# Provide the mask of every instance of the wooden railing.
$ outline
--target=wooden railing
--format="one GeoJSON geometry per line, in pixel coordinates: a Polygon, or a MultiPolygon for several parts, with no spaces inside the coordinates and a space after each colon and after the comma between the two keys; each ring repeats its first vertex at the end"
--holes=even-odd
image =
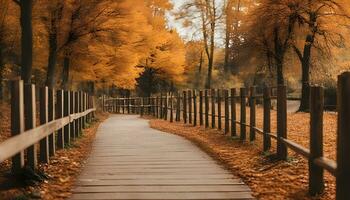
{"type": "Polygon", "coordinates": [[[11,82],[11,129],[12,137],[0,143],[0,163],[12,157],[12,169],[13,173],[20,173],[25,166],[36,169],[39,161],[43,163],[49,163],[50,157],[55,155],[56,148],[61,149],[68,145],[83,132],[82,131],[94,116],[94,101],[93,97],[83,92],[78,92],[49,89],[46,87],[40,89],[40,97],[39,102],[40,112],[40,126],[37,126],[37,111],[36,90],[35,85],[24,85],[22,80],[11,82]]]}
{"type": "Polygon", "coordinates": [[[321,194],[324,189],[324,181],[323,174],[325,169],[336,178],[336,193],[337,199],[346,200],[350,199],[350,72],[346,72],[339,76],[338,81],[338,103],[337,108],[338,112],[337,153],[337,161],[331,160],[323,156],[323,127],[324,93],[323,88],[318,86],[310,87],[310,149],[306,148],[299,144],[293,141],[288,139],[287,122],[287,96],[286,87],[282,85],[272,88],[264,88],[262,94],[257,94],[257,87],[251,87],[248,94],[247,88],[240,88],[239,96],[236,89],[230,89],[230,95],[228,90],[215,90],[215,89],[200,91],[191,90],[150,97],[122,98],[110,98],[102,97],[102,106],[105,111],[120,113],[151,115],[155,117],[177,122],[181,121],[181,116],[184,123],[189,123],[197,127],[199,118],[199,125],[208,128],[210,123],[212,128],[223,129],[224,133],[229,134],[234,137],[238,136],[236,125],[240,126],[239,138],[243,141],[247,138],[247,133],[246,128],[249,128],[249,140],[254,142],[256,133],[262,134],[263,151],[269,151],[271,148],[271,139],[276,141],[277,145],[276,152],[278,158],[282,160],[286,160],[289,149],[301,155],[308,160],[309,166],[309,194],[314,195],[321,194]],[[277,133],[271,133],[271,100],[277,101],[277,133]],[[261,102],[263,107],[263,128],[261,129],[256,126],[256,106],[257,102],[261,102]],[[250,108],[250,116],[249,125],[246,121],[246,105],[248,104],[250,108]],[[236,106],[239,102],[240,106],[240,121],[237,120],[236,111],[236,106]],[[222,101],[224,104],[224,112],[222,113],[221,107],[222,101]],[[209,114],[209,102],[212,105],[209,114]],[[223,128],[221,120],[223,120],[224,127],[223,128]]]}

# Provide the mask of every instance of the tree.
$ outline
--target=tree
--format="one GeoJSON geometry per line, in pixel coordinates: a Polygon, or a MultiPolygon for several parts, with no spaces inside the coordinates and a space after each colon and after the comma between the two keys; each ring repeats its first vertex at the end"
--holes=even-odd
{"type": "Polygon", "coordinates": [[[20,10],[21,38],[21,77],[26,85],[31,83],[33,55],[33,41],[32,20],[32,12],[33,0],[12,0],[18,5],[19,5],[21,12],[20,10]]]}
{"type": "Polygon", "coordinates": [[[188,19],[185,21],[187,25],[191,25],[190,21],[198,21],[200,24],[199,30],[200,30],[202,36],[205,53],[208,60],[208,66],[207,77],[205,87],[209,89],[212,83],[212,74],[214,61],[215,47],[215,41],[217,25],[219,19],[220,19],[221,15],[218,9],[219,5],[217,4],[215,0],[191,0],[187,2],[182,6],[182,11],[178,13],[178,19],[188,19]]]}
{"type": "Polygon", "coordinates": [[[305,37],[304,42],[300,42],[297,38],[294,41],[293,48],[301,63],[302,75],[301,81],[302,85],[301,105],[300,103],[299,111],[307,111],[309,108],[309,98],[310,76],[310,67],[312,55],[312,48],[317,50],[325,55],[330,51],[331,46],[341,47],[344,45],[343,36],[334,30],[338,28],[333,26],[342,18],[349,18],[346,14],[341,5],[335,1],[323,0],[316,0],[300,1],[294,1],[298,6],[298,10],[297,14],[299,15],[298,25],[303,29],[299,37],[305,37]],[[297,44],[301,43],[301,45],[297,44]]]}
{"type": "Polygon", "coordinates": [[[61,21],[63,13],[63,8],[65,4],[65,3],[59,0],[55,0],[51,2],[50,2],[47,7],[50,14],[49,13],[49,18],[47,24],[48,37],[49,51],[47,67],[46,84],[49,88],[53,88],[55,86],[56,82],[55,76],[57,59],[59,47],[58,46],[58,35],[59,25],[61,21]]]}
{"type": "Polygon", "coordinates": [[[291,46],[291,42],[293,38],[295,29],[294,28],[298,20],[300,20],[298,15],[296,14],[298,10],[296,5],[287,0],[276,1],[272,0],[263,0],[261,3],[252,14],[255,19],[253,24],[251,25],[252,27],[253,38],[261,44],[268,53],[267,54],[268,60],[270,55],[274,56],[273,57],[277,75],[277,83],[282,85],[285,83],[284,72],[284,63],[286,54],[288,50],[291,46]]]}

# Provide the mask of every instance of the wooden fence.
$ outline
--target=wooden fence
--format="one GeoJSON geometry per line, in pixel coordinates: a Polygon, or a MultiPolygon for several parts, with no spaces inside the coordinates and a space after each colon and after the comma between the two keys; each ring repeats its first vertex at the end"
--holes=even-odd
{"type": "Polygon", "coordinates": [[[275,140],[277,144],[276,153],[277,157],[282,160],[286,160],[288,149],[293,151],[307,159],[309,164],[309,194],[314,195],[321,194],[324,189],[324,179],[323,174],[325,169],[336,178],[336,195],[338,200],[346,200],[350,199],[350,72],[346,72],[338,77],[338,103],[337,107],[338,113],[337,150],[337,161],[331,160],[323,156],[323,127],[324,93],[323,88],[318,86],[314,86],[310,88],[311,93],[310,98],[310,149],[306,148],[288,139],[287,122],[287,96],[286,87],[282,85],[272,88],[262,88],[250,87],[249,91],[245,88],[240,88],[239,95],[237,89],[223,90],[215,90],[215,89],[200,91],[191,90],[168,94],[162,94],[151,97],[119,98],[110,98],[102,97],[102,106],[105,111],[132,114],[149,115],[166,120],[180,122],[182,116],[182,121],[197,126],[199,121],[200,126],[223,129],[224,133],[229,134],[233,137],[239,136],[240,140],[244,141],[247,137],[247,127],[249,130],[249,140],[253,142],[256,138],[256,133],[262,134],[263,151],[269,151],[271,148],[271,140],[275,140]],[[277,101],[277,133],[271,133],[271,101],[277,101]],[[256,103],[261,103],[263,107],[263,128],[261,129],[256,126],[256,103]],[[246,122],[247,104],[250,108],[250,118],[249,123],[246,122]],[[237,104],[240,104],[240,120],[236,115],[237,104]],[[237,124],[240,128],[240,133],[237,133],[237,124]],[[224,106],[224,110],[222,113],[221,106],[222,102],[224,106]],[[209,103],[211,103],[211,108],[209,113],[209,103]],[[222,127],[222,120],[225,127],[222,127]]]}
{"type": "Polygon", "coordinates": [[[12,157],[12,169],[13,173],[20,173],[25,166],[36,170],[39,161],[43,163],[49,163],[50,157],[55,155],[56,148],[61,149],[70,144],[70,142],[81,135],[82,131],[94,116],[94,101],[93,97],[83,92],[79,92],[48,89],[48,87],[40,88],[39,97],[39,102],[36,101],[37,94],[35,85],[24,85],[22,80],[11,82],[11,129],[12,137],[0,143],[0,163],[12,157]],[[37,127],[37,102],[39,106],[40,125],[37,127]]]}

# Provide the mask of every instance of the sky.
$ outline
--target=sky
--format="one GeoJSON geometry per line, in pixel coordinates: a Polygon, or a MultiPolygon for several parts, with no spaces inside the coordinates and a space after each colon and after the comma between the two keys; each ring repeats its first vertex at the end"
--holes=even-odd
{"type": "MultiPolygon", "coordinates": [[[[166,15],[168,20],[168,24],[169,28],[175,28],[183,39],[186,41],[194,40],[198,40],[201,39],[201,32],[196,29],[198,28],[190,27],[183,27],[182,24],[181,20],[175,20],[174,16],[169,11],[166,15]]],[[[174,7],[172,12],[179,10],[182,5],[189,0],[169,0],[173,3],[174,7]]],[[[223,44],[223,38],[220,30],[217,30],[216,42],[219,46],[223,44]]],[[[218,0],[217,2],[218,6],[224,2],[222,0],[218,0]]],[[[193,23],[193,25],[197,25],[200,23],[193,23]]]]}
{"type": "MultiPolygon", "coordinates": [[[[181,21],[175,20],[174,16],[170,13],[172,12],[168,12],[167,15],[169,28],[175,28],[183,39],[188,41],[197,37],[195,35],[196,31],[194,28],[186,28],[182,26],[182,22],[181,21]]],[[[176,11],[180,9],[181,5],[182,5],[187,1],[185,0],[169,0],[173,3],[174,7],[173,11],[176,11]]]]}

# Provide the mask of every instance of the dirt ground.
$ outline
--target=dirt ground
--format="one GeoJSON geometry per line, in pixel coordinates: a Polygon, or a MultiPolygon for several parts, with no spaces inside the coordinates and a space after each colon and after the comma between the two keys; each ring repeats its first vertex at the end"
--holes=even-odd
{"type": "MultiPolygon", "coordinates": [[[[96,119],[83,130],[82,136],[75,141],[67,148],[57,151],[55,156],[50,157],[50,164],[40,164],[39,168],[39,172],[45,177],[42,182],[30,182],[22,177],[16,178],[13,177],[10,172],[10,161],[7,161],[0,164],[0,200],[27,199],[63,200],[70,196],[70,190],[80,172],[91,149],[99,124],[109,116],[104,113],[96,112],[96,119]]],[[[5,104],[0,104],[0,108],[1,112],[0,117],[0,142],[6,140],[10,135],[10,108],[5,104]]]]}
{"type": "MultiPolygon", "coordinates": [[[[325,191],[322,195],[315,197],[308,196],[308,165],[305,159],[290,150],[288,152],[289,158],[287,162],[283,161],[277,161],[274,157],[276,143],[273,139],[271,152],[262,152],[262,136],[257,133],[257,140],[253,143],[240,141],[236,138],[232,138],[223,134],[223,130],[211,129],[207,129],[198,126],[196,127],[182,122],[172,123],[162,120],[153,119],[149,122],[153,128],[185,137],[195,143],[210,154],[235,174],[242,178],[251,188],[255,197],[259,199],[322,199],[326,200],[335,199],[335,178],[327,172],[325,172],[325,191]]],[[[309,148],[309,114],[305,113],[288,113],[288,138],[300,144],[305,147],[309,148]]],[[[324,113],[324,156],[334,160],[336,155],[336,127],[337,115],[333,113],[324,113]]],[[[263,108],[257,107],[257,127],[263,128],[263,108]]],[[[276,132],[276,111],[271,111],[271,124],[272,132],[276,132]]],[[[249,108],[247,108],[247,121],[249,124],[249,108]]],[[[237,106],[237,120],[239,120],[239,106],[237,106]]],[[[249,140],[249,128],[247,128],[247,141],[249,140]]],[[[240,130],[238,125],[237,130],[238,136],[240,130]]]]}

